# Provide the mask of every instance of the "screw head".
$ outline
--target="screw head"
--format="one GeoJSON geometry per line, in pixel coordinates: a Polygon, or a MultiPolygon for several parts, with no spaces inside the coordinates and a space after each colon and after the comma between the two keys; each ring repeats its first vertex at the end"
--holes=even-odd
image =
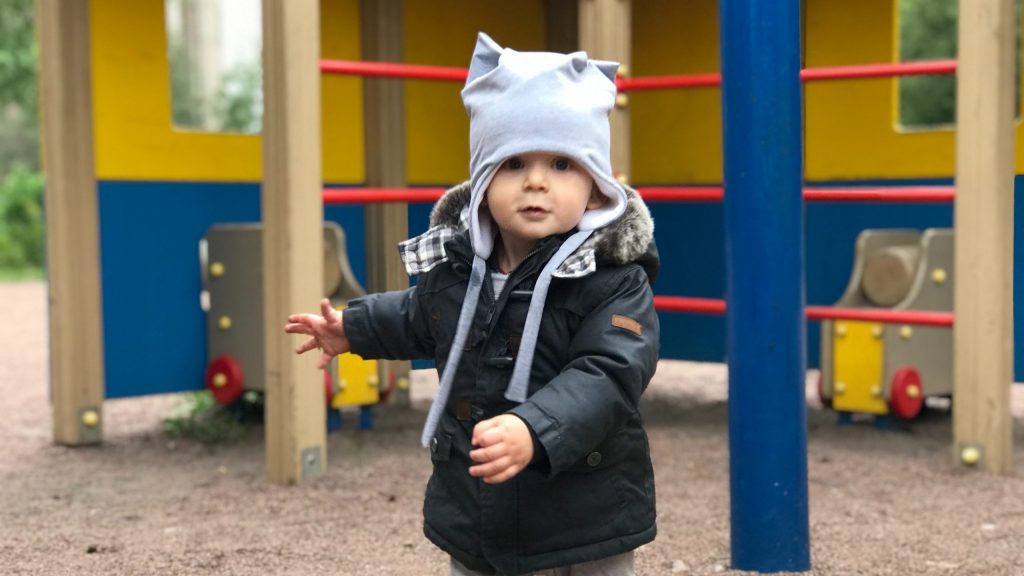
{"type": "Polygon", "coordinates": [[[947,273],[944,269],[938,268],[933,270],[931,274],[931,278],[933,282],[940,285],[945,283],[947,279],[947,273]]]}
{"type": "Polygon", "coordinates": [[[629,105],[629,95],[621,93],[616,96],[615,101],[615,106],[620,109],[625,108],[629,105]]]}
{"type": "Polygon", "coordinates": [[[216,373],[212,378],[212,382],[215,387],[222,388],[227,384],[228,380],[227,376],[223,373],[216,373]]]}
{"type": "Polygon", "coordinates": [[[841,338],[846,336],[847,332],[847,326],[843,323],[837,323],[835,326],[835,332],[836,336],[841,338]]]}
{"type": "Polygon", "coordinates": [[[845,382],[837,381],[834,386],[834,391],[836,395],[840,395],[844,394],[847,388],[845,382]]]}
{"type": "Polygon", "coordinates": [[[229,316],[223,315],[218,320],[218,326],[222,331],[226,331],[230,329],[232,325],[232,321],[229,316]]]}
{"type": "Polygon", "coordinates": [[[225,269],[223,263],[219,262],[212,262],[209,268],[210,275],[215,278],[218,278],[224,275],[225,269]]]}
{"type": "Polygon", "coordinates": [[[913,334],[913,330],[911,326],[907,325],[903,325],[900,329],[899,333],[901,338],[905,340],[911,339],[913,334]]]}
{"type": "Polygon", "coordinates": [[[962,449],[960,455],[961,460],[964,464],[973,466],[980,461],[980,452],[977,447],[969,446],[962,449]]]}
{"type": "Polygon", "coordinates": [[[99,413],[94,410],[86,410],[82,415],[82,423],[86,426],[91,428],[96,426],[99,424],[100,418],[99,413]]]}

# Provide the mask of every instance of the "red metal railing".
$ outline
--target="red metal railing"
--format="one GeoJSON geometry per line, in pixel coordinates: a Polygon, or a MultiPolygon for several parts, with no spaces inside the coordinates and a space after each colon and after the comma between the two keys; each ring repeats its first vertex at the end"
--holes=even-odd
{"type": "MultiPolygon", "coordinates": [[[[821,306],[808,306],[804,308],[808,320],[855,320],[946,327],[953,326],[953,313],[942,312],[874,309],[856,309],[821,306]]],[[[726,304],[723,300],[700,298],[665,296],[654,296],[656,309],[661,311],[721,315],[726,313],[726,304]]]]}
{"type": "MultiPolygon", "coordinates": [[[[872,202],[905,203],[953,202],[956,190],[952,187],[920,187],[826,188],[809,188],[804,191],[805,202],[872,202]]],[[[325,204],[366,204],[396,202],[435,202],[443,193],[445,188],[326,188],[323,194],[325,204]]],[[[721,202],[723,198],[722,187],[642,187],[637,190],[646,202],[721,202]]]]}
{"type": "MultiPolygon", "coordinates": [[[[800,78],[806,82],[939,74],[954,74],[957,68],[956,59],[912,62],[824,67],[801,70],[800,78]]],[[[320,64],[321,71],[326,74],[408,79],[465,82],[469,71],[463,68],[376,62],[329,60],[322,60],[320,64]]],[[[659,76],[630,78],[617,78],[618,92],[627,92],[672,89],[712,87],[721,85],[721,77],[719,73],[659,76]]]]}

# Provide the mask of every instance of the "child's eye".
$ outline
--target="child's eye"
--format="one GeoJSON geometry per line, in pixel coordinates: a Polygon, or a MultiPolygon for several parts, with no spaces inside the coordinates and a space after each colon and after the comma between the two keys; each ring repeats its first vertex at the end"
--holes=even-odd
{"type": "Polygon", "coordinates": [[[523,169],[524,165],[523,161],[518,157],[511,157],[505,161],[505,168],[514,170],[523,169]]]}
{"type": "Polygon", "coordinates": [[[560,171],[565,171],[569,170],[573,166],[570,160],[566,158],[556,158],[552,163],[553,169],[560,171]]]}

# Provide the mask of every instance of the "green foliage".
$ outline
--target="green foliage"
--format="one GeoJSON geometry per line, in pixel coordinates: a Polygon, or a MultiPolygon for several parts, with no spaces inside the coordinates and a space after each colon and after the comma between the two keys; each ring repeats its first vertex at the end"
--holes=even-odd
{"type": "Polygon", "coordinates": [[[208,445],[219,444],[234,441],[243,437],[247,429],[241,420],[226,407],[217,403],[209,391],[201,391],[182,395],[181,402],[176,406],[171,415],[164,422],[165,433],[170,437],[193,440],[208,445]]]}
{"type": "Polygon", "coordinates": [[[256,133],[260,132],[262,125],[263,102],[261,65],[254,63],[237,65],[225,73],[215,104],[215,117],[220,130],[231,132],[256,133]]]}
{"type": "Polygon", "coordinates": [[[36,117],[37,108],[37,91],[36,76],[37,46],[35,39],[34,0],[0,0],[0,103],[13,104],[25,111],[28,116],[36,117]]]}
{"type": "MultiPolygon", "coordinates": [[[[958,34],[958,0],[900,0],[900,61],[907,61],[957,58],[958,34]]],[[[900,124],[906,127],[928,127],[950,125],[955,122],[956,104],[956,77],[952,75],[905,77],[900,79],[900,124]]],[[[1019,57],[1021,0],[1017,0],[1017,43],[1016,74],[1019,82],[1020,61],[1019,57]]]]}
{"type": "MultiPolygon", "coordinates": [[[[900,60],[907,61],[956,58],[957,53],[957,24],[958,4],[957,0],[900,0],[900,60]]],[[[905,77],[900,79],[900,123],[905,126],[931,126],[951,124],[955,121],[955,104],[956,84],[955,75],[905,77]]]]}
{"type": "Polygon", "coordinates": [[[41,267],[44,260],[44,244],[42,204],[43,182],[42,175],[25,167],[16,163],[0,185],[0,268],[12,268],[41,267]]]}

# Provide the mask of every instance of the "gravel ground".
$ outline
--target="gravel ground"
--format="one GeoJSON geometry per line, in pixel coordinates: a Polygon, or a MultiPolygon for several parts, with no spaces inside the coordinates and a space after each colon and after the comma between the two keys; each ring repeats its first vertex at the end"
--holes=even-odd
{"type": "MultiPolygon", "coordinates": [[[[0,283],[0,300],[7,320],[0,329],[0,508],[0,574],[62,575],[67,574],[270,574],[409,575],[447,574],[447,559],[421,536],[420,508],[430,462],[416,441],[435,378],[421,371],[413,378],[414,410],[379,409],[375,431],[345,429],[329,436],[329,466],[324,476],[296,487],[273,486],[264,479],[262,429],[254,426],[242,440],[212,448],[164,436],[162,422],[179,399],[171,395],[106,402],[106,442],[100,447],[70,448],[53,445],[46,385],[47,337],[44,283],[0,283]]],[[[1024,483],[1018,474],[1000,478],[951,465],[951,423],[947,412],[935,411],[906,429],[883,431],[864,423],[841,427],[808,396],[809,488],[813,573],[824,575],[1024,575],[1024,483]]],[[[637,552],[638,574],[741,574],[729,569],[729,489],[724,367],[720,365],[664,361],[643,403],[657,476],[659,537],[637,552]]],[[[1016,462],[1024,461],[1024,394],[1017,385],[1014,396],[1016,462]]]]}

